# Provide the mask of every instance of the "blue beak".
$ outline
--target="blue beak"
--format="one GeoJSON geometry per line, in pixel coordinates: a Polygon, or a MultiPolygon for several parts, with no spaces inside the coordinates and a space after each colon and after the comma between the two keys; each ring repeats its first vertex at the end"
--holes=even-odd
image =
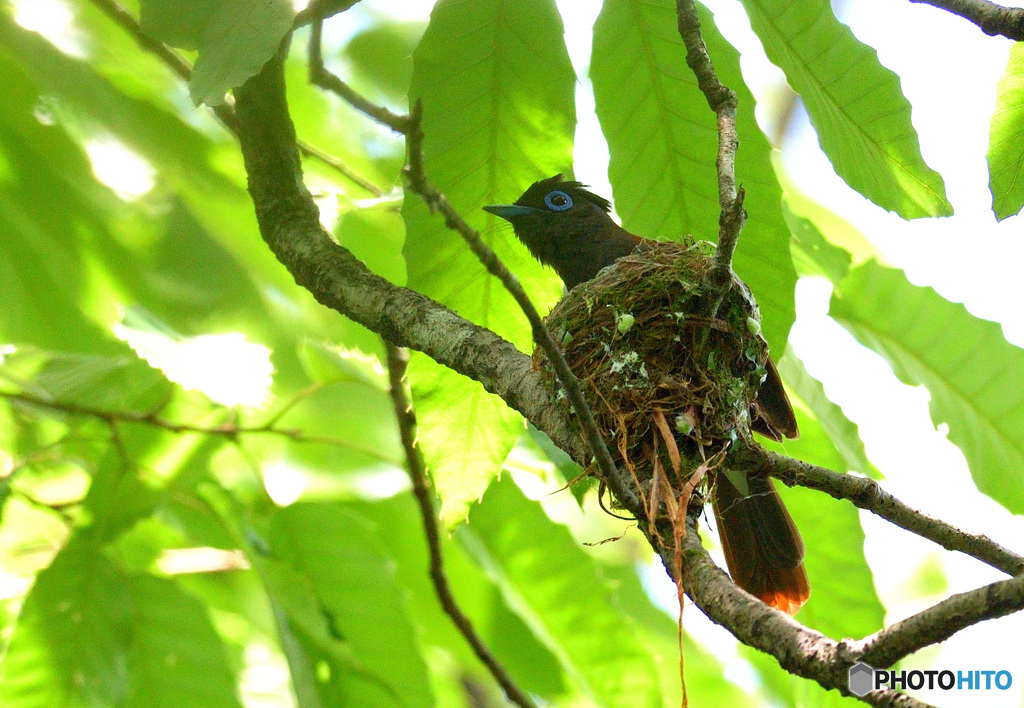
{"type": "Polygon", "coordinates": [[[532,207],[522,206],[521,205],[490,205],[481,207],[486,211],[506,220],[510,221],[515,217],[534,213],[541,210],[532,207]]]}

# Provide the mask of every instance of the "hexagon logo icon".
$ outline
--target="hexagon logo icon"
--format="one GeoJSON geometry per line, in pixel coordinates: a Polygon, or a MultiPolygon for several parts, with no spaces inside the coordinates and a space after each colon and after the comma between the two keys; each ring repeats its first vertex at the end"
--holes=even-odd
{"type": "Polygon", "coordinates": [[[858,662],[851,667],[848,672],[848,688],[856,697],[862,697],[873,689],[874,679],[874,668],[863,662],[858,662]]]}

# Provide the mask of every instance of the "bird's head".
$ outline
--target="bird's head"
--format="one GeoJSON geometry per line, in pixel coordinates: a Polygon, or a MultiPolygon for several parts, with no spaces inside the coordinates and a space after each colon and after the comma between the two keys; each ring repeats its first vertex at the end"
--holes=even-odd
{"type": "Polygon", "coordinates": [[[514,204],[484,206],[485,210],[510,222],[517,236],[539,260],[550,263],[552,251],[573,237],[599,234],[613,222],[610,215],[611,205],[609,201],[589,191],[578,181],[566,181],[562,174],[551,177],[532,184],[514,204]]]}

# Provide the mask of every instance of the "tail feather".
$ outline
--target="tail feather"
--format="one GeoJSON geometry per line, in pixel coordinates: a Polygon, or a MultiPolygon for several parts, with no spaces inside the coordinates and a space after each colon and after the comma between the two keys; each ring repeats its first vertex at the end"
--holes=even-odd
{"type": "Polygon", "coordinates": [[[747,478],[749,489],[744,494],[723,474],[719,474],[715,483],[713,506],[729,571],[736,583],[745,590],[766,603],[793,615],[809,598],[809,584],[803,564],[804,545],[797,529],[769,478],[747,478]]]}

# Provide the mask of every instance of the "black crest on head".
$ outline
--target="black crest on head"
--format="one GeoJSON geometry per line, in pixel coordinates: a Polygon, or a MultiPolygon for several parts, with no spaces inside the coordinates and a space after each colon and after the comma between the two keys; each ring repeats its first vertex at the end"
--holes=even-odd
{"type": "Polygon", "coordinates": [[[558,174],[549,178],[538,181],[531,185],[514,204],[521,206],[527,206],[545,209],[545,197],[555,190],[561,191],[569,195],[574,202],[587,201],[597,206],[607,213],[611,211],[611,202],[587,190],[586,186],[579,182],[565,180],[563,174],[558,174]]]}

